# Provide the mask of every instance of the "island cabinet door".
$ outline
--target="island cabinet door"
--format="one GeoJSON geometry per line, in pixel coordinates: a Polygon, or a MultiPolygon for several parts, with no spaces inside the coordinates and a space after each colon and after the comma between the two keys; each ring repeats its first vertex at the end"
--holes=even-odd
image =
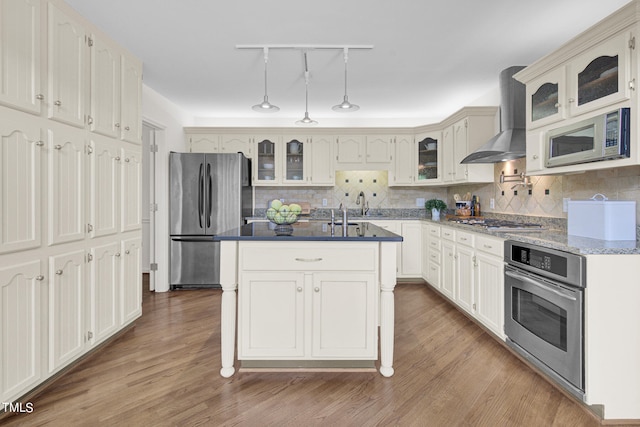
{"type": "Polygon", "coordinates": [[[378,294],[374,273],[342,273],[317,273],[313,276],[312,299],[313,303],[312,330],[312,358],[316,358],[376,359],[378,346],[377,341],[377,316],[378,294]]]}
{"type": "Polygon", "coordinates": [[[304,357],[304,305],[305,301],[304,274],[300,272],[248,272],[243,274],[239,284],[238,293],[239,302],[238,325],[238,359],[298,359],[304,357]]]}

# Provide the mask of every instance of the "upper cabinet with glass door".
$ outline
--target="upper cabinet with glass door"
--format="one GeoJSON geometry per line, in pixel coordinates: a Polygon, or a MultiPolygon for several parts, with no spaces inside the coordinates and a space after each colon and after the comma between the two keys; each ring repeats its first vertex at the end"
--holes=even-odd
{"type": "Polygon", "coordinates": [[[280,159],[280,145],[277,137],[260,137],[256,139],[256,150],[253,163],[254,167],[253,184],[265,186],[280,184],[282,181],[280,159]]]}
{"type": "Polygon", "coordinates": [[[440,158],[441,155],[440,144],[436,135],[431,135],[427,136],[424,135],[418,140],[416,148],[417,150],[417,166],[416,183],[424,183],[437,182],[440,176],[439,170],[440,158]]]}
{"type": "Polygon", "coordinates": [[[615,36],[601,42],[570,60],[528,80],[527,76],[536,65],[529,67],[517,77],[526,84],[527,104],[527,129],[533,129],[592,111],[630,99],[634,82],[631,73],[632,54],[635,42],[631,31],[623,31],[615,36]]]}
{"type": "Polygon", "coordinates": [[[287,138],[284,143],[284,160],[283,164],[284,170],[283,179],[283,183],[292,184],[306,184],[307,178],[307,174],[305,168],[305,155],[307,146],[306,145],[306,139],[287,138]]]}

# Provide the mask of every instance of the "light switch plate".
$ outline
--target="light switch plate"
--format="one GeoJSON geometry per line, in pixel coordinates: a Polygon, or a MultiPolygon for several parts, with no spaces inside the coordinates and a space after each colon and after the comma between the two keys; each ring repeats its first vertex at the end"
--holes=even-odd
{"type": "Polygon", "coordinates": [[[490,209],[495,209],[495,200],[494,198],[490,198],[490,209]]]}
{"type": "Polygon", "coordinates": [[[424,207],[425,203],[425,198],[416,198],[416,207],[424,207]]]}

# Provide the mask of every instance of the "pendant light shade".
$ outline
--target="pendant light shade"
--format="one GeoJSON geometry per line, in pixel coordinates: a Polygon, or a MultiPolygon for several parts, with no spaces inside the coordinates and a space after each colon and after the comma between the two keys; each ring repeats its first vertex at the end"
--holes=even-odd
{"type": "Polygon", "coordinates": [[[343,102],[339,104],[332,107],[332,110],[339,112],[351,112],[359,110],[360,107],[358,105],[350,103],[348,100],[347,89],[347,73],[348,65],[347,67],[348,61],[348,48],[344,48],[345,78],[345,92],[343,102]]]}
{"type": "Polygon", "coordinates": [[[295,122],[297,125],[306,126],[313,126],[318,124],[318,122],[310,118],[308,112],[308,93],[309,75],[307,59],[307,54],[305,51],[304,55],[305,71],[304,75],[305,77],[305,113],[304,118],[295,122]]]}
{"type": "Polygon", "coordinates": [[[254,111],[271,113],[269,112],[276,112],[280,110],[279,107],[272,104],[268,101],[267,88],[267,75],[268,53],[268,49],[266,46],[264,49],[264,80],[265,92],[263,102],[262,102],[251,107],[254,111]]]}

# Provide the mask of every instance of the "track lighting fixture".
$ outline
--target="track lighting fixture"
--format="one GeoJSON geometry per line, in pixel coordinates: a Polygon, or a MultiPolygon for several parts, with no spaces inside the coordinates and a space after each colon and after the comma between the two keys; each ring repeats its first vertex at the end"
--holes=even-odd
{"type": "Polygon", "coordinates": [[[265,92],[263,102],[259,104],[252,106],[252,110],[260,112],[275,112],[279,111],[279,107],[272,104],[268,101],[267,88],[267,74],[268,56],[268,52],[269,48],[264,46],[263,50],[264,54],[264,82],[265,92]]]}

